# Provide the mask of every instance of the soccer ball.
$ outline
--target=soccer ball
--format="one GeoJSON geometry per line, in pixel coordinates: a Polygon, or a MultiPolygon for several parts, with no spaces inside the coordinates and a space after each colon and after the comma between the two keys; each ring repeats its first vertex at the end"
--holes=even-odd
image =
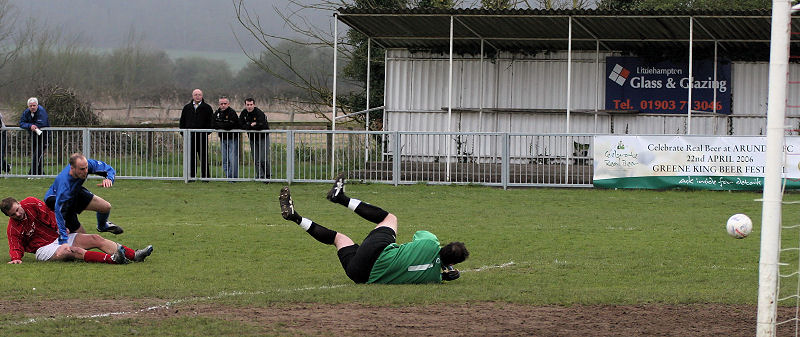
{"type": "Polygon", "coordinates": [[[726,229],[728,234],[733,237],[737,239],[741,239],[746,237],[752,232],[753,226],[751,219],[747,215],[743,214],[734,214],[727,220],[726,229]]]}

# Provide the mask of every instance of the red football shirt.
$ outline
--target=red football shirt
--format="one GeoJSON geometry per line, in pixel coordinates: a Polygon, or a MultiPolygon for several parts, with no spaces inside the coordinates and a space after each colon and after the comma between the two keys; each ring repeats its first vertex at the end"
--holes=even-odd
{"type": "Polygon", "coordinates": [[[9,254],[12,260],[20,260],[25,252],[31,253],[35,253],[37,249],[53,242],[58,238],[57,225],[54,213],[46,206],[44,202],[34,197],[29,197],[19,202],[21,206],[25,211],[27,217],[23,220],[19,221],[9,218],[7,233],[9,248],[9,254]]]}

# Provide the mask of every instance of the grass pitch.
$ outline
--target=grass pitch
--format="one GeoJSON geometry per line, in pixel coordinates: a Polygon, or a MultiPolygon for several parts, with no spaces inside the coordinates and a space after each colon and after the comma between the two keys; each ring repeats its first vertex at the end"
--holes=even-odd
{"type": "MultiPolygon", "coordinates": [[[[99,304],[95,315],[70,315],[68,310],[51,312],[29,307],[24,303],[126,303],[124,311],[162,305],[180,308],[201,302],[209,305],[263,307],[309,303],[356,303],[385,306],[443,303],[502,302],[530,305],[684,303],[756,304],[757,298],[761,206],[760,193],[742,192],[566,189],[501,189],[471,186],[391,185],[347,183],[347,195],[377,205],[399,216],[398,243],[408,242],[416,230],[430,230],[443,242],[464,241],[472,256],[458,267],[464,272],[459,280],[441,285],[355,285],[344,275],[333,247],[318,243],[295,224],[281,219],[277,198],[281,184],[211,182],[185,184],[181,182],[118,180],[110,190],[94,186],[92,179],[85,186],[113,204],[110,220],[125,228],[124,235],[102,235],[136,249],[152,243],[156,249],[146,262],[121,266],[82,263],[36,262],[32,254],[26,254],[21,265],[8,265],[7,242],[3,233],[0,263],[0,306],[10,308],[0,314],[0,328],[11,333],[36,335],[70,332],[83,336],[97,333],[161,335],[233,335],[265,333],[257,327],[226,320],[200,317],[187,319],[114,318],[113,312],[99,304]],[[732,213],[746,213],[755,221],[752,236],[740,241],[727,236],[723,224],[732,213]]],[[[344,207],[324,200],[330,184],[295,184],[290,187],[298,213],[360,242],[374,226],[344,207]]],[[[41,199],[52,180],[1,179],[0,194],[21,199],[30,195],[41,199]]],[[[80,218],[89,233],[94,233],[95,215],[87,211],[80,218]]],[[[796,223],[796,212],[790,207],[784,207],[784,223],[796,223]]],[[[273,327],[268,333],[281,334],[281,327],[273,327]]],[[[785,200],[797,199],[798,195],[786,195],[785,200]]]]}

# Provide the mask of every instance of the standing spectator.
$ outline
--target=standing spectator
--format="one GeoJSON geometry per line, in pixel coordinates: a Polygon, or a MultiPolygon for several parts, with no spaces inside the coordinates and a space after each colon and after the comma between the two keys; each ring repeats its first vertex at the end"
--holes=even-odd
{"type": "Polygon", "coordinates": [[[5,157],[7,148],[7,133],[4,129],[6,126],[3,121],[3,116],[0,112],[0,173],[5,172],[10,174],[11,169],[11,165],[6,161],[5,157]]]}
{"type": "MultiPolygon", "coordinates": [[[[250,141],[253,160],[257,179],[270,179],[270,171],[269,152],[270,142],[268,133],[248,132],[248,137],[250,141]]],[[[269,125],[265,113],[255,106],[253,97],[245,99],[245,108],[241,113],[240,117],[243,128],[247,130],[269,130],[269,125]]]]}
{"type": "MultiPolygon", "coordinates": [[[[226,178],[238,178],[238,161],[240,134],[239,132],[223,132],[217,131],[221,142],[222,162],[226,178]]],[[[241,128],[239,118],[235,110],[229,106],[229,99],[225,96],[219,97],[219,108],[214,112],[213,119],[213,128],[219,130],[232,130],[241,128]]]]}
{"type": "MultiPolygon", "coordinates": [[[[203,100],[203,92],[199,89],[195,89],[192,93],[193,100],[185,105],[182,110],[179,125],[180,129],[210,129],[212,120],[213,108],[203,100]]],[[[196,157],[200,160],[201,170],[201,174],[203,178],[209,178],[209,169],[207,153],[208,138],[209,132],[192,132],[190,143],[190,178],[196,178],[196,157]]]]}
{"type": "Polygon", "coordinates": [[[20,128],[29,130],[31,137],[31,168],[29,172],[30,175],[43,175],[43,155],[49,143],[49,133],[41,129],[50,126],[47,112],[43,106],[39,106],[37,97],[31,97],[27,102],[28,108],[22,113],[19,124],[20,128]]]}

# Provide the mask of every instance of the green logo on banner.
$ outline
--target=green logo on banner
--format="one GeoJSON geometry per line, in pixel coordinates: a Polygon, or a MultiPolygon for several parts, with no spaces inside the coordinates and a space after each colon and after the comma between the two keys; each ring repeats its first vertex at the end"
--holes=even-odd
{"type": "MultiPolygon", "coordinates": [[[[746,190],[759,191],[763,189],[763,177],[731,176],[685,176],[681,177],[669,176],[652,176],[650,177],[632,177],[595,180],[593,183],[595,187],[604,188],[658,189],[686,188],[691,189],[718,190],[746,190]]],[[[800,180],[796,179],[785,179],[786,188],[793,189],[800,188],[800,180]]]]}

